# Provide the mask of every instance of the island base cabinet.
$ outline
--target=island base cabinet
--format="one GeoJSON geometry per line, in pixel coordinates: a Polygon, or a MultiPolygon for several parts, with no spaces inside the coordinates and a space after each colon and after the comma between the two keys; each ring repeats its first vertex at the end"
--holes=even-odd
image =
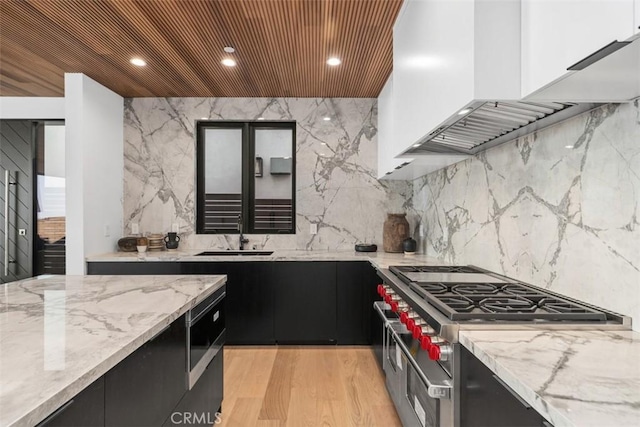
{"type": "Polygon", "coordinates": [[[163,426],[182,426],[186,425],[209,426],[217,423],[216,421],[222,419],[221,410],[223,395],[223,349],[214,358],[207,367],[192,389],[185,394],[180,402],[165,422],[163,426]]]}
{"type": "Polygon", "coordinates": [[[104,377],[100,377],[81,392],[62,406],[38,425],[38,427],[94,427],[105,426],[104,398],[105,394],[105,386],[104,377]]]}
{"type": "Polygon", "coordinates": [[[105,374],[105,425],[110,426],[161,426],[176,406],[186,391],[186,334],[185,319],[183,315],[171,324],[168,328],[157,335],[105,374]]]}

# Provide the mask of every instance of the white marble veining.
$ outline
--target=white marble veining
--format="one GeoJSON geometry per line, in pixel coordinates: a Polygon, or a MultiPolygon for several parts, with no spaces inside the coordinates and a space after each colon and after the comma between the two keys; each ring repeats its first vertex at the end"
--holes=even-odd
{"type": "Polygon", "coordinates": [[[413,181],[413,220],[422,223],[426,231],[425,253],[451,264],[472,264],[634,317],[636,328],[640,327],[640,221],[638,216],[640,199],[640,107],[637,101],[627,104],[610,104],[556,125],[486,151],[470,159],[413,181]]]}
{"type": "Polygon", "coordinates": [[[313,251],[291,250],[275,250],[272,255],[264,256],[226,256],[196,256],[197,253],[204,251],[204,249],[193,250],[149,252],[140,254],[133,252],[117,252],[90,256],[86,258],[87,262],[180,262],[197,261],[204,262],[221,261],[236,262],[261,261],[367,261],[377,268],[387,268],[392,265],[443,265],[440,260],[418,254],[410,255],[380,252],[368,253],[361,253],[353,251],[313,251]]]}
{"type": "Polygon", "coordinates": [[[169,232],[173,223],[179,223],[181,228],[180,249],[200,248],[223,249],[238,247],[237,235],[198,235],[194,234],[195,216],[195,121],[205,117],[214,120],[256,120],[259,116],[269,120],[293,120],[297,122],[296,145],[296,235],[248,235],[250,247],[256,246],[260,249],[344,250],[353,248],[354,243],[363,242],[382,244],[382,228],[387,212],[404,212],[411,197],[411,182],[381,182],[376,179],[377,151],[377,103],[375,99],[265,98],[134,98],[125,100],[124,135],[124,235],[130,233],[131,223],[138,223],[142,232],[169,232]],[[318,235],[310,235],[310,223],[318,224],[318,235]],[[330,121],[322,120],[328,116],[330,121]]]}
{"type": "Polygon", "coordinates": [[[0,285],[0,426],[30,426],[35,425],[138,348],[169,324],[223,285],[227,276],[167,276],[46,276],[0,285]]]}
{"type": "Polygon", "coordinates": [[[467,348],[537,411],[556,427],[572,426],[633,427],[640,425],[640,333],[631,331],[460,331],[459,340],[467,348]]]}

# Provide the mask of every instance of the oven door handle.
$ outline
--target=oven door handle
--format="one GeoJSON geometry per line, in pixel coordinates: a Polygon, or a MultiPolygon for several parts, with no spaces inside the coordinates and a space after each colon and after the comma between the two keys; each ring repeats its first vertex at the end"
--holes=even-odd
{"type": "Polygon", "coordinates": [[[390,323],[383,311],[383,307],[387,305],[385,302],[381,301],[375,301],[373,304],[374,309],[382,320],[383,322],[383,326],[386,328],[390,323]]]}
{"type": "Polygon", "coordinates": [[[451,395],[452,385],[448,381],[441,384],[434,384],[426,377],[414,359],[411,355],[409,350],[394,329],[390,329],[394,339],[407,359],[414,369],[416,373],[427,389],[428,396],[435,399],[450,399],[451,395]]]}

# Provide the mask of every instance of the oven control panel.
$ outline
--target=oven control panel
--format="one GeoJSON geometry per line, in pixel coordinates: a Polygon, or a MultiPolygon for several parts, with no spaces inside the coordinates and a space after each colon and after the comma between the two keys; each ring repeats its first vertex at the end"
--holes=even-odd
{"type": "Polygon", "coordinates": [[[425,319],[421,318],[419,314],[412,310],[408,303],[404,301],[390,286],[383,284],[379,284],[377,288],[378,293],[390,307],[392,312],[396,313],[400,320],[406,327],[418,344],[421,349],[426,352],[431,360],[441,362],[446,362],[451,360],[453,356],[453,350],[451,344],[438,335],[436,330],[429,325],[425,319]]]}

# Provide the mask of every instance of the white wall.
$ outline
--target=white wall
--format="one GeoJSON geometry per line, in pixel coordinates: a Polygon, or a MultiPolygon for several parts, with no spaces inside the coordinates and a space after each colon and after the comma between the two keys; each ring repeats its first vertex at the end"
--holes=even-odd
{"type": "Polygon", "coordinates": [[[124,102],[122,97],[82,74],[74,73],[66,73],[65,78],[66,141],[67,213],[67,249],[66,264],[67,274],[85,274],[85,256],[100,253],[114,251],[122,229],[123,165],[123,122],[124,102]],[[109,228],[109,236],[105,235],[105,228],[109,228]]]}
{"type": "Polygon", "coordinates": [[[62,124],[45,125],[45,145],[44,149],[45,153],[45,175],[49,177],[56,177],[65,178],[65,126],[62,124]]]}
{"type": "Polygon", "coordinates": [[[0,119],[65,119],[65,97],[0,97],[0,119]]]}

